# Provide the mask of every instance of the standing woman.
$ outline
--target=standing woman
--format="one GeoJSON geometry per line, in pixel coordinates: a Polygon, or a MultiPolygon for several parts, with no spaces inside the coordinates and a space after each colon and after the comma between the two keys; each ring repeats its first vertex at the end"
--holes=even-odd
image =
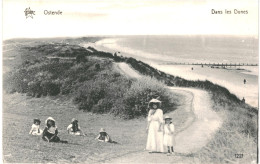
{"type": "Polygon", "coordinates": [[[149,107],[148,119],[148,123],[147,127],[148,133],[147,141],[146,150],[149,150],[150,154],[152,152],[164,152],[163,141],[163,112],[161,108],[160,110],[161,105],[161,101],[160,101],[156,99],[152,99],[149,103],[148,107],[149,107]]]}

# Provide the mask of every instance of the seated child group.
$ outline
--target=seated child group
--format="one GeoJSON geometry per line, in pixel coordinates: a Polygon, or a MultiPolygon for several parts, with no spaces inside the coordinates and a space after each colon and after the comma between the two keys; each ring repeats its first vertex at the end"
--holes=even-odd
{"type": "MultiPolygon", "coordinates": [[[[67,143],[67,141],[62,141],[58,136],[58,129],[56,125],[56,121],[51,117],[48,117],[45,122],[45,126],[44,130],[40,129],[40,125],[41,123],[40,119],[37,118],[33,120],[33,124],[29,134],[34,135],[42,135],[42,139],[45,141],[50,142],[58,142],[67,143]]],[[[71,122],[72,123],[68,125],[67,130],[68,134],[79,136],[81,136],[79,135],[85,136],[84,132],[81,129],[78,123],[78,120],[74,118],[73,118],[71,122]]],[[[109,136],[106,132],[104,128],[101,128],[99,133],[97,137],[95,138],[99,141],[104,142],[113,142],[109,136]]]]}

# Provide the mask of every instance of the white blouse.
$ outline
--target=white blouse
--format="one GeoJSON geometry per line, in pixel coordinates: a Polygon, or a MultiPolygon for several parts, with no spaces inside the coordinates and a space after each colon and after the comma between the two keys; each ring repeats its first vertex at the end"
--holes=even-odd
{"type": "Polygon", "coordinates": [[[167,125],[169,124],[165,124],[164,127],[164,134],[171,135],[172,135],[175,129],[173,124],[171,123],[172,124],[167,125]]]}
{"type": "Polygon", "coordinates": [[[153,121],[158,121],[159,123],[163,123],[163,111],[160,109],[156,109],[155,113],[153,114],[152,114],[154,110],[155,109],[150,109],[149,113],[148,114],[148,122],[153,121]]]}

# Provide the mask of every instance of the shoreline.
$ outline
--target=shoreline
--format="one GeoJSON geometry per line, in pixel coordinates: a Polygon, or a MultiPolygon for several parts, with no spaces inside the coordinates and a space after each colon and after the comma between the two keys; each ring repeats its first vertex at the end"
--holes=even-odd
{"type": "MultiPolygon", "coordinates": [[[[95,43],[84,43],[80,45],[84,47],[91,46],[95,48],[100,51],[109,52],[113,54],[116,52],[121,52],[117,55],[121,55],[127,57],[132,57],[145,63],[146,63],[159,70],[172,75],[181,77],[188,80],[207,80],[224,87],[228,89],[232,93],[236,95],[240,99],[245,98],[246,102],[252,106],[258,108],[258,90],[255,88],[258,88],[258,70],[256,66],[248,68],[245,66],[240,66],[245,70],[221,69],[214,69],[204,66],[202,69],[201,66],[191,65],[167,65],[163,64],[163,60],[160,61],[156,60],[156,57],[150,57],[149,53],[145,53],[137,50],[133,50],[129,51],[130,48],[122,47],[120,48],[116,43],[116,38],[110,38],[110,44],[104,44],[102,39],[95,43]],[[244,84],[243,81],[245,79],[247,80],[247,84],[244,84]],[[193,66],[194,70],[190,70],[193,66]],[[148,54],[148,58],[145,56],[148,54]]],[[[164,61],[165,64],[165,58],[164,61]]]]}

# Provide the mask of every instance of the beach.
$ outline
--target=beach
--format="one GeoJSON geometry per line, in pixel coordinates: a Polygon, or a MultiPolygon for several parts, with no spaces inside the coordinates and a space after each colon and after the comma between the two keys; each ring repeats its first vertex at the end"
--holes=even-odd
{"type": "MultiPolygon", "coordinates": [[[[181,65],[167,64],[170,62],[195,63],[205,62],[204,63],[211,62],[208,60],[201,60],[199,56],[198,57],[194,56],[192,59],[189,55],[185,59],[184,57],[185,55],[180,58],[173,56],[166,55],[162,51],[162,54],[147,52],[140,50],[140,48],[134,49],[131,47],[124,46],[117,44],[122,38],[107,38],[91,44],[87,43],[80,44],[86,47],[91,46],[101,51],[105,51],[113,53],[117,52],[117,55],[120,55],[128,57],[133,57],[146,63],[166,73],[184,78],[188,80],[208,80],[214,83],[222,86],[228,89],[232,93],[236,95],[240,99],[245,98],[246,103],[254,107],[258,107],[258,66],[244,66],[236,67],[216,68],[212,68],[207,66],[195,65],[181,65]],[[246,83],[244,85],[244,79],[246,79],[246,83]]],[[[251,60],[243,60],[246,62],[251,62],[256,61],[252,59],[259,58],[253,55],[248,57],[251,60]]],[[[211,60],[217,62],[219,57],[218,57],[211,60]]],[[[223,59],[220,61],[225,61],[225,54],[223,54],[223,59]]],[[[238,56],[237,61],[242,60],[238,56]]],[[[245,52],[250,52],[247,50],[242,50],[245,52]]]]}

